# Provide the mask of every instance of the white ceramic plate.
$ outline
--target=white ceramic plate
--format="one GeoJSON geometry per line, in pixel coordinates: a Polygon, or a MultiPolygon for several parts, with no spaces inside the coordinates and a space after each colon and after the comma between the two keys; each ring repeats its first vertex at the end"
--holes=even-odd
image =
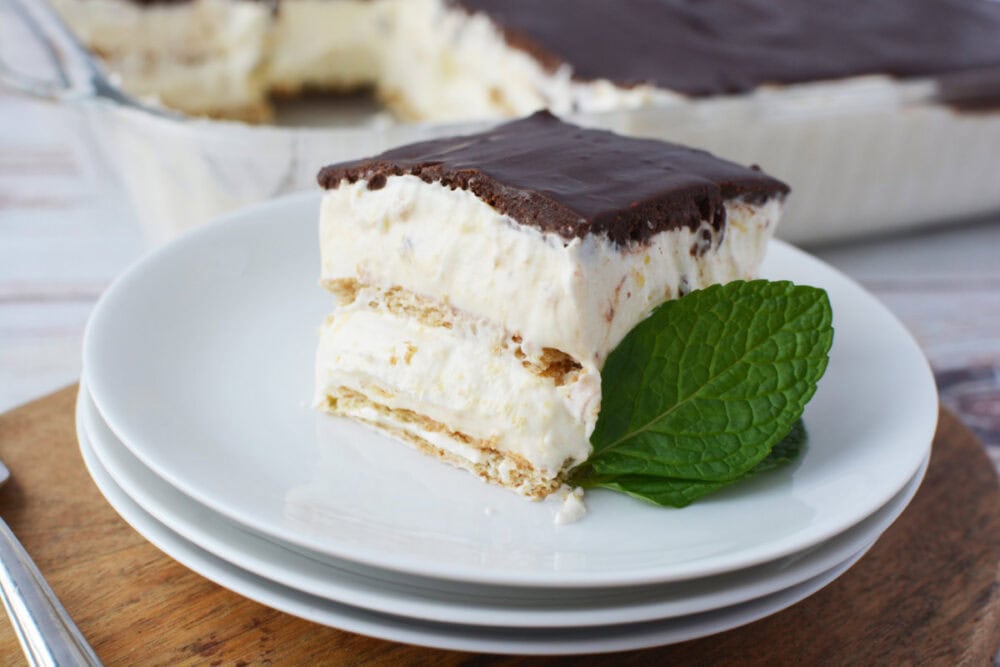
{"type": "Polygon", "coordinates": [[[510,627],[575,627],[631,623],[683,616],[726,607],[774,593],[820,575],[871,545],[904,509],[920,484],[927,462],[897,496],[857,526],[809,550],[755,567],[713,577],[668,584],[617,589],[532,589],[475,585],[396,574],[292,550],[253,534],[175,490],[142,465],[110,431],[92,405],[84,385],[79,388],[77,419],[100,463],[120,489],[161,524],[210,553],[245,570],[302,592],[375,611],[441,622],[510,627]]]}
{"type": "Polygon", "coordinates": [[[321,624],[377,638],[417,645],[453,650],[526,655],[564,655],[632,650],[681,642],[729,630],[781,611],[819,590],[840,576],[864,555],[866,548],[827,571],[798,585],[740,605],[680,618],[642,623],[581,628],[518,628],[486,627],[422,621],[364,610],[298,591],[253,574],[211,554],[179,536],[147,513],[119,488],[92,451],[86,433],[78,431],[82,454],[89,471],[101,492],[122,518],[155,546],[195,572],[241,595],[278,610],[321,624]]]}
{"type": "Polygon", "coordinates": [[[258,532],[328,555],[400,572],[479,583],[554,587],[615,586],[683,580],[752,566],[800,551],[844,531],[886,503],[914,475],[929,448],[937,417],[937,398],[930,370],[914,341],[894,317],[870,295],[834,269],[782,243],[772,244],[763,275],[827,288],[834,307],[836,334],[829,369],[804,416],[812,439],[799,464],[742,483],[681,510],[660,509],[608,491],[588,493],[589,516],[577,524],[553,526],[554,503],[533,503],[406,448],[356,424],[314,413],[310,408],[315,331],[333,302],[318,286],[316,226],[319,193],[306,193],[254,207],[204,227],[145,257],[116,280],[95,308],[84,339],[84,374],[95,404],[114,432],[145,465],[193,499],[258,532]]]}

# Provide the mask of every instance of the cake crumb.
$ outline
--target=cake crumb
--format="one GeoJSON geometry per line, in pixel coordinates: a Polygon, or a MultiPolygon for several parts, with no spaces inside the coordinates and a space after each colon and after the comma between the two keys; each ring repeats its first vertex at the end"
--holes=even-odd
{"type": "Polygon", "coordinates": [[[563,525],[577,522],[585,516],[587,512],[587,508],[583,501],[584,493],[583,489],[578,487],[569,492],[568,487],[561,505],[555,516],[554,521],[555,525],[563,525]]]}

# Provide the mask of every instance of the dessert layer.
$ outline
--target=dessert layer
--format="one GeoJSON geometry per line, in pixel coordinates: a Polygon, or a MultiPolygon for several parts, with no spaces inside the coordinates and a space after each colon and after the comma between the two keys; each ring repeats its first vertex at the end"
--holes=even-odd
{"type": "Polygon", "coordinates": [[[277,6],[268,40],[267,55],[267,83],[272,90],[290,95],[302,89],[348,90],[371,85],[380,77],[381,65],[380,51],[390,43],[389,32],[393,23],[389,2],[375,0],[282,0],[277,6]]]}
{"type": "Polygon", "coordinates": [[[198,0],[140,5],[130,0],[52,0],[53,6],[74,30],[80,39],[103,58],[112,72],[120,79],[124,90],[135,97],[153,99],[166,106],[194,114],[219,115],[254,121],[265,120],[269,112],[261,69],[271,12],[265,4],[249,0],[198,0]]]}
{"type": "Polygon", "coordinates": [[[694,96],[742,93],[767,84],[791,84],[875,74],[903,77],[923,77],[1000,65],[1000,3],[984,0],[880,0],[876,2],[833,0],[743,0],[739,2],[664,0],[582,3],[572,0],[455,0],[455,4],[470,12],[488,15],[502,27],[510,44],[533,55],[553,70],[567,65],[576,79],[607,80],[624,86],[646,84],[694,96]]]}
{"type": "Polygon", "coordinates": [[[545,479],[532,466],[516,455],[498,452],[489,441],[477,440],[464,434],[452,431],[444,425],[409,410],[391,408],[358,392],[342,387],[333,389],[327,394],[319,408],[333,415],[347,417],[366,424],[445,462],[473,473],[485,481],[509,488],[531,498],[541,499],[559,489],[562,484],[560,479],[545,479]]]}
{"type": "Polygon", "coordinates": [[[378,55],[381,63],[376,85],[378,93],[396,113],[407,119],[455,120],[523,115],[547,106],[546,90],[552,75],[527,53],[509,47],[503,34],[489,18],[483,15],[472,16],[451,7],[441,0],[405,0],[386,5],[400,29],[398,38],[383,45],[378,55]]]}
{"type": "MultiPolygon", "coordinates": [[[[523,116],[542,108],[561,113],[634,109],[654,103],[676,102],[681,97],[672,92],[644,87],[620,87],[606,80],[582,81],[572,77],[570,68],[551,69],[529,52],[511,47],[502,29],[485,13],[469,13],[443,0],[389,0],[384,7],[398,28],[394,38],[381,46],[377,55],[382,63],[375,84],[378,93],[399,116],[409,119],[459,120],[523,116]]],[[[586,5],[580,5],[577,11],[586,11],[586,5]]]]}
{"type": "Polygon", "coordinates": [[[385,288],[402,285],[415,294],[446,303],[474,317],[489,320],[541,350],[546,347],[562,351],[589,369],[599,369],[615,344],[659,303],[710,284],[754,277],[780,214],[781,198],[773,197],[760,204],[736,198],[722,202],[723,215],[700,220],[695,227],[682,226],[652,234],[644,242],[621,246],[601,234],[571,239],[524,224],[501,212],[469,190],[454,189],[438,182],[426,183],[419,175],[386,176],[375,190],[367,180],[343,181],[325,194],[321,205],[320,234],[323,282],[332,285],[351,280],[385,288]]]}
{"type": "Polygon", "coordinates": [[[389,177],[409,174],[453,188],[470,191],[493,208],[519,222],[569,239],[600,235],[620,245],[644,241],[659,232],[684,226],[697,230],[706,219],[718,231],[726,223],[724,201],[739,197],[754,204],[787,193],[788,186],[758,170],[727,162],[702,151],[660,141],[632,138],[564,123],[545,110],[526,118],[501,125],[487,132],[418,143],[390,150],[374,157],[324,167],[318,175],[319,184],[330,190],[364,179],[370,191],[382,188],[389,177]]]}
{"type": "Polygon", "coordinates": [[[86,44],[105,59],[127,91],[191,113],[248,116],[247,108],[268,111],[267,92],[292,93],[304,87],[339,90],[370,85],[397,115],[406,119],[449,120],[521,116],[544,107],[560,113],[618,110],[677,103],[691,97],[744,93],[766,86],[832,82],[859,76],[936,77],[1000,66],[1000,5],[989,0],[886,0],[876,3],[838,1],[750,0],[738,3],[655,0],[583,3],[570,0],[277,0],[267,3],[256,0],[52,0],[58,10],[86,44]]]}
{"type": "Polygon", "coordinates": [[[489,464],[490,478],[509,486],[515,481],[506,474],[518,471],[518,487],[530,481],[554,490],[564,471],[589,456],[589,440],[600,404],[600,377],[556,350],[528,347],[520,338],[485,319],[471,317],[445,304],[417,296],[397,286],[386,290],[346,281],[336,285],[340,304],[322,327],[316,361],[316,403],[322,408],[408,434],[474,466],[507,458],[509,463],[498,468],[489,464]]]}

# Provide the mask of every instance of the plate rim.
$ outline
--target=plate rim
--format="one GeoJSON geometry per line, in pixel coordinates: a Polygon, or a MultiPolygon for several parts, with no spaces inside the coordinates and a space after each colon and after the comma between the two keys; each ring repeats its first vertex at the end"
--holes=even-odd
{"type": "MultiPolygon", "coordinates": [[[[129,499],[173,533],[232,565],[287,587],[322,598],[377,612],[448,623],[515,628],[606,626],[660,620],[706,612],[746,602],[795,586],[836,567],[861,549],[869,549],[905,510],[922,483],[929,456],[903,489],[887,503],[857,525],[830,540],[843,538],[839,544],[820,543],[807,554],[797,554],[757,566],[762,569],[770,566],[778,572],[747,572],[753,568],[725,573],[721,577],[751,574],[754,580],[734,598],[731,593],[733,582],[717,582],[720,590],[695,594],[702,601],[692,608],[686,597],[657,602],[646,596],[641,602],[621,605],[622,599],[611,600],[605,605],[578,612],[567,599],[565,608],[551,607],[539,613],[528,600],[490,610],[485,591],[480,591],[473,602],[460,598],[462,592],[452,592],[453,600],[432,600],[430,609],[412,599],[403,600],[404,612],[392,598],[399,583],[377,578],[379,574],[351,571],[351,563],[339,564],[324,562],[322,555],[301,554],[294,546],[281,544],[259,535],[202,506],[159,478],[118,441],[101,418],[89,397],[85,383],[81,382],[77,399],[77,427],[87,436],[90,449],[108,476],[129,499]],[[364,579],[375,589],[383,588],[381,601],[371,602],[371,594],[350,592],[318,591],[341,574],[364,579]],[[214,530],[198,525],[169,505],[176,502],[190,503],[211,513],[214,530]],[[292,583],[288,572],[304,572],[314,565],[331,566],[329,573],[318,572],[319,586],[304,579],[292,583]],[[219,531],[219,527],[240,530],[239,543],[222,546],[225,530],[219,531]],[[279,577],[264,570],[282,557],[290,557],[292,562],[278,563],[279,577]],[[239,553],[264,546],[265,556],[256,558],[239,553]],[[150,479],[135,479],[132,467],[139,467],[150,479]],[[284,552],[271,557],[266,552],[272,547],[284,552]],[[150,490],[149,481],[161,483],[162,489],[150,490]],[[298,559],[305,559],[307,568],[295,565],[298,559]],[[454,620],[463,616],[468,620],[454,620]]],[[[668,586],[710,585],[701,579],[661,585],[668,586]]],[[[417,587],[425,590],[436,582],[423,579],[417,587]]]]}
{"type": "Polygon", "coordinates": [[[840,577],[863,557],[872,545],[866,547],[831,569],[802,583],[766,596],[730,607],[682,617],[622,625],[578,628],[540,628],[533,634],[523,628],[482,627],[417,620],[361,609],[301,592],[241,569],[186,540],[155,520],[124,493],[106,473],[102,479],[100,464],[84,433],[77,429],[77,438],[84,464],[103,497],[129,526],[158,549],[197,574],[237,594],[274,609],[321,625],[380,639],[440,649],[512,655],[584,655],[643,649],[679,643],[724,632],[778,613],[814,594],[840,577]],[[610,630],[610,637],[599,636],[601,629],[610,630]],[[571,636],[578,629],[584,633],[571,636]]]}

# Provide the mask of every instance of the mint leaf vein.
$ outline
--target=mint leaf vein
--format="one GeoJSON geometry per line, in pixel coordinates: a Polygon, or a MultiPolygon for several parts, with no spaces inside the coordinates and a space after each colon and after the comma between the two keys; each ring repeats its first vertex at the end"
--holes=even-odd
{"type": "Polygon", "coordinates": [[[671,489],[678,480],[686,484],[685,498],[691,495],[690,482],[704,482],[703,490],[744,477],[767,457],[800,417],[826,368],[833,337],[832,316],[828,297],[822,289],[782,282],[757,281],[716,285],[666,303],[635,328],[609,356],[602,373],[602,409],[592,437],[593,454],[576,477],[588,483],[617,488],[629,493],[681,498],[671,489]]]}

